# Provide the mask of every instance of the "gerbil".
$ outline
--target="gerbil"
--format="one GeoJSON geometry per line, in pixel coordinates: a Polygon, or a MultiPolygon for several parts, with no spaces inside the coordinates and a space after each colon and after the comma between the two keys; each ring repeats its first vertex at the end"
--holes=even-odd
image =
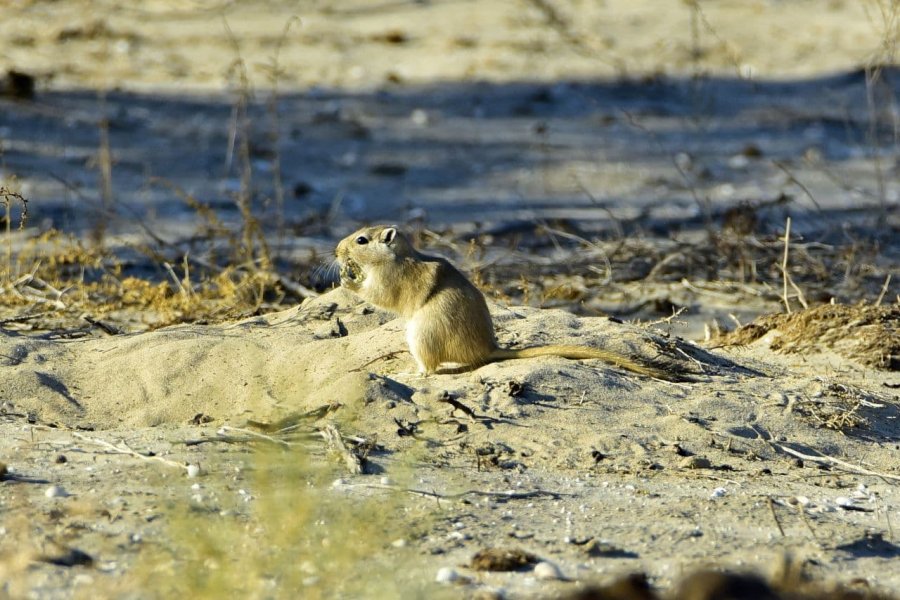
{"type": "Polygon", "coordinates": [[[682,378],[657,368],[641,364],[616,352],[584,346],[551,345],[519,349],[508,349],[498,347],[491,317],[483,295],[469,280],[445,259],[422,254],[415,249],[405,235],[392,226],[374,226],[361,229],[342,240],[335,250],[340,269],[341,284],[367,301],[407,319],[406,334],[409,349],[423,374],[433,374],[443,363],[454,363],[474,368],[494,361],[552,355],[572,359],[600,359],[635,373],[669,380],[682,378]]]}

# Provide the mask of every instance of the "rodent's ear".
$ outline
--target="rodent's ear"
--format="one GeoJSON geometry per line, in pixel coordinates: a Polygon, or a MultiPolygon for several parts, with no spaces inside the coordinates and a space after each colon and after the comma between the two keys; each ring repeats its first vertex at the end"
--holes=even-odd
{"type": "Polygon", "coordinates": [[[380,241],[385,244],[390,244],[394,241],[397,232],[395,228],[391,227],[383,230],[380,235],[380,241]]]}

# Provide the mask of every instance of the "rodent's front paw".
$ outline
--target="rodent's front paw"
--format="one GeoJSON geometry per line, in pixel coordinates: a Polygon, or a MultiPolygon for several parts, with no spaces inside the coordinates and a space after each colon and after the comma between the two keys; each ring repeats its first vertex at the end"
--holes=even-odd
{"type": "Polygon", "coordinates": [[[341,266],[340,271],[341,284],[350,288],[358,287],[362,279],[362,271],[355,262],[348,258],[341,266]]]}

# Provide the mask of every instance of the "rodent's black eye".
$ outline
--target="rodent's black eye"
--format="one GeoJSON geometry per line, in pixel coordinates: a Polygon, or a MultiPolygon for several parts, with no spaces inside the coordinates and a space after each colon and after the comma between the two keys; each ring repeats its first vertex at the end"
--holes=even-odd
{"type": "Polygon", "coordinates": [[[368,238],[364,236],[360,236],[356,238],[356,243],[359,245],[364,245],[368,243],[368,238]]]}

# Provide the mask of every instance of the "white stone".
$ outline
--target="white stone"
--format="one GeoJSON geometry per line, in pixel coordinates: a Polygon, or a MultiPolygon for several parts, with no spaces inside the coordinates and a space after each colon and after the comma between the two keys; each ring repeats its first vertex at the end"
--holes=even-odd
{"type": "Polygon", "coordinates": [[[49,498],[64,497],[68,497],[70,494],[61,486],[57,485],[53,485],[45,490],[45,496],[49,498]]]}
{"type": "Polygon", "coordinates": [[[438,583],[452,583],[457,581],[460,579],[460,575],[455,569],[448,567],[443,567],[438,570],[435,580],[438,583]]]}
{"type": "Polygon", "coordinates": [[[535,564],[533,571],[535,577],[542,580],[558,580],[563,579],[562,573],[558,567],[555,564],[545,561],[535,564]]]}

